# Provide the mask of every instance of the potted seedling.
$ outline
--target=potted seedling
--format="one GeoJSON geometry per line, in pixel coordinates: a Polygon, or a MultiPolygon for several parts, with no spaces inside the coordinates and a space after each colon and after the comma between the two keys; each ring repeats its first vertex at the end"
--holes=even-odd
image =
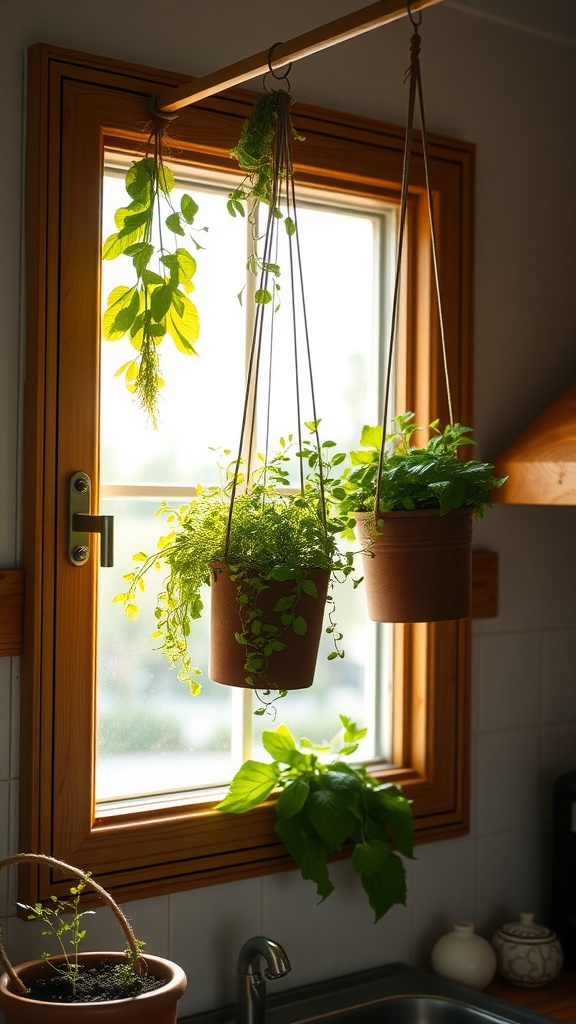
{"type": "Polygon", "coordinates": [[[144,943],[136,938],[128,920],[111,895],[86,872],[50,856],[42,854],[22,853],[0,860],[0,868],[25,862],[35,862],[58,870],[79,880],[70,890],[70,899],[61,900],[55,896],[46,904],[20,905],[29,919],[40,921],[43,926],[42,935],[55,938],[62,952],[54,956],[45,953],[38,959],[13,967],[0,942],[0,958],[5,972],[0,977],[0,1009],[6,1024],[115,1024],[176,1024],[176,1004],[186,987],[186,977],[180,967],[168,960],[143,953],[144,943]],[[127,946],[125,952],[81,952],[79,947],[85,935],[84,916],[91,911],[80,910],[81,894],[86,887],[91,887],[112,910],[124,934],[127,946]]]}
{"type": "Polygon", "coordinates": [[[448,425],[441,431],[437,420],[430,424],[428,442],[420,447],[412,443],[416,431],[422,430],[413,422],[414,414],[410,412],[394,417],[394,430],[383,440],[380,426],[364,426],[359,449],[351,452],[349,462],[332,488],[331,495],[346,523],[344,536],[354,538],[354,529],[363,551],[363,564],[369,617],[375,621],[392,622],[439,621],[470,615],[472,547],[472,521],[481,519],[491,504],[491,490],[503,485],[505,478],[495,478],[493,465],[459,457],[459,448],[474,444],[470,428],[457,423],[448,425]]]}
{"type": "Polygon", "coordinates": [[[351,848],[351,861],[378,921],[395,904],[406,902],[406,873],[402,857],[413,858],[413,820],[410,802],[395,784],[381,784],[362,766],[348,762],[367,732],[346,716],[340,715],[342,730],[329,744],[315,745],[305,738],[297,745],[289,729],[284,725],[262,734],[263,745],[272,762],[246,761],[236,774],[223,801],[216,806],[219,811],[237,814],[244,813],[270,799],[274,800],[277,820],[275,830],[304,877],[314,882],[321,902],[335,890],[329,874],[328,863],[332,855],[351,848]]]}
{"type": "Polygon", "coordinates": [[[160,647],[194,695],[200,691],[199,670],[191,649],[193,622],[202,616],[206,584],[211,590],[211,627],[209,677],[218,683],[255,688],[260,698],[259,714],[286,690],[306,688],[312,684],[326,603],[329,608],[329,629],[335,642],[331,657],[342,657],[341,638],[333,619],[333,584],[353,574],[352,556],[339,550],[336,540],[337,527],[322,514],[322,495],[318,485],[317,462],[301,456],[305,466],[303,487],[291,490],[288,462],[298,455],[292,437],[282,438],[277,452],[266,458],[260,455],[246,482],[241,474],[242,460],[233,459],[226,464],[220,462],[220,484],[205,488],[199,485],[193,501],[176,509],[164,503],[157,514],[165,516],[169,532],[162,537],[154,554],[136,553],[137,569],[125,576],[129,588],[117,597],[130,617],[137,615],[137,598],[151,569],[165,572],[164,585],[157,598],[155,638],[160,641],[160,647]],[[234,493],[237,485],[243,486],[242,493],[234,493]]]}

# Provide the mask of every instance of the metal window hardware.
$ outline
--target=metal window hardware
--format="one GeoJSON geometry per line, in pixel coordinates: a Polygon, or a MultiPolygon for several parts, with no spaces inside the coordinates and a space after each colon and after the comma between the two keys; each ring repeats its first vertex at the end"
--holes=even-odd
{"type": "Polygon", "coordinates": [[[77,566],[86,565],[90,556],[90,534],[96,533],[100,534],[100,565],[106,567],[113,567],[113,527],[114,517],[109,515],[92,515],[90,511],[91,505],[91,479],[85,472],[76,472],[70,477],[69,496],[69,530],[68,553],[70,562],[77,566]]]}

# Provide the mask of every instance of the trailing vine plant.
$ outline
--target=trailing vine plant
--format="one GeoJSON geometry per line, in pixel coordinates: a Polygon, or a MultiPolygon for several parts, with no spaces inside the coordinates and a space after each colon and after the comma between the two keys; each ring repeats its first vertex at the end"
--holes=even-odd
{"type": "Polygon", "coordinates": [[[178,244],[177,239],[188,236],[195,250],[203,248],[194,236],[197,230],[194,226],[198,205],[188,193],[182,195],[178,209],[173,205],[171,197],[175,182],[173,171],[163,161],[167,120],[155,120],[151,128],[144,156],[133,162],[126,174],[125,186],[131,202],[116,211],[114,219],[117,230],[103,244],[103,260],[111,260],[123,255],[131,258],[135,277],[133,284],[116,286],[109,295],[103,318],[103,338],[109,341],[117,341],[127,337],[136,353],[116,370],[117,377],[123,375],[128,388],[154,427],[158,427],[158,403],[160,391],[164,384],[160,368],[159,347],[165,337],[170,336],[177,349],[185,355],[197,355],[195,346],[200,330],[198,310],[189,297],[194,288],[193,278],[197,268],[196,260],[188,249],[178,244]],[[171,248],[168,242],[167,233],[175,240],[171,248]]]}
{"type": "MultiPolygon", "coordinates": [[[[285,647],[286,633],[305,634],[307,625],[298,609],[301,593],[319,597],[309,571],[322,568],[330,573],[327,632],[334,644],[326,659],[343,658],[342,635],[335,622],[333,586],[350,577],[356,587],[352,554],[338,549],[337,538],[342,523],[329,520],[325,530],[319,506],[318,453],[310,442],[297,451],[292,435],[280,439],[278,450],[265,459],[263,454],[258,455],[249,479],[244,481],[243,463],[238,477],[238,460],[222,461],[231,455],[229,448],[218,453],[220,484],[207,487],[198,484],[196,496],[186,505],[174,508],[164,501],[155,515],[164,517],[168,531],[159,538],[157,549],[153,553],[138,552],[132,557],[138,567],[124,575],[126,590],[115,597],[130,619],[137,617],[139,597],[152,570],[165,573],[154,613],[156,622],[152,637],[194,697],[201,692],[201,671],[195,661],[193,623],[201,618],[204,608],[204,587],[212,582],[213,565],[226,558],[227,526],[234,482],[248,485],[245,491],[236,497],[228,544],[228,561],[238,588],[239,614],[236,642],[242,645],[245,659],[245,683],[256,691],[260,704],[255,714],[262,715],[285,691],[268,687],[268,658],[285,647]],[[262,595],[273,581],[289,581],[289,591],[268,614],[261,607],[262,595]],[[305,485],[301,493],[289,493],[290,475],[286,467],[294,453],[305,468],[305,485]]],[[[339,456],[330,457],[334,442],[325,440],[322,459],[325,483],[329,486],[332,467],[339,463],[339,456]]],[[[316,432],[316,422],[305,424],[311,433],[316,432]]]]}
{"type": "MultiPolygon", "coordinates": [[[[247,270],[256,277],[264,271],[272,276],[274,288],[257,287],[254,298],[255,302],[264,305],[272,301],[279,291],[280,265],[259,255],[258,248],[259,239],[257,211],[260,203],[268,205],[277,219],[282,219],[288,237],[296,233],[296,222],[289,212],[283,213],[280,205],[277,175],[285,175],[287,170],[279,165],[277,150],[277,129],[279,118],[286,118],[289,123],[289,130],[293,140],[303,141],[304,137],[295,130],[288,111],[293,98],[283,89],[263,93],[256,100],[252,111],[243,124],[238,144],[230,151],[230,156],[236,159],[241,170],[245,172],[244,180],[228,195],[227,209],[232,216],[247,217],[252,227],[252,249],[246,261],[247,270]]],[[[243,288],[237,297],[242,301],[243,288]]]]}

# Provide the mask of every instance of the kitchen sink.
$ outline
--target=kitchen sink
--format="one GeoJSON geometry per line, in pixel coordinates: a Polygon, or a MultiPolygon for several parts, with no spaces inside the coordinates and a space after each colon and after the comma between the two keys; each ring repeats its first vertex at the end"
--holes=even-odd
{"type": "MultiPolygon", "coordinates": [[[[543,1024],[553,1019],[424,971],[420,971],[402,963],[393,963],[380,967],[274,994],[274,982],[268,983],[265,1024],[543,1024]]],[[[236,1017],[235,1007],[231,1006],[183,1019],[179,1024],[234,1024],[236,1017]]]]}
{"type": "Polygon", "coordinates": [[[510,1018],[501,1014],[473,1006],[456,999],[449,999],[438,996],[415,996],[408,995],[388,997],[370,1004],[347,1009],[341,1012],[300,1019],[293,1024],[309,1024],[309,1022],[332,1024],[478,1024],[482,1022],[496,1024],[507,1024],[510,1018]]]}

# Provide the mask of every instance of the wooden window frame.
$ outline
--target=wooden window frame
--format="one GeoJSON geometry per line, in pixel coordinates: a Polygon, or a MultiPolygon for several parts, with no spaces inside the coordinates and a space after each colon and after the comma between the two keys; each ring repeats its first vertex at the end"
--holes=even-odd
{"type": "MultiPolygon", "coordinates": [[[[104,147],[138,152],[149,117],[149,97],[187,80],[182,76],[36,43],[29,51],[28,126],[26,191],[27,351],[25,397],[23,559],[26,580],[21,707],[20,848],[46,852],[88,868],[119,898],[127,900],[284,870],[294,866],[273,832],[274,810],[270,804],[238,818],[216,812],[206,803],[97,821],[92,800],[95,660],[94,603],[97,565],[75,569],[67,560],[68,479],[79,468],[89,473],[98,494],[97,419],[94,409],[99,340],[100,185],[104,147]]],[[[469,797],[469,685],[470,619],[455,622],[396,626],[394,757],[399,769],[374,771],[385,780],[398,780],[413,801],[418,842],[467,833],[469,797]]],[[[471,422],[471,323],[473,184],[474,150],[471,144],[430,136],[430,156],[453,401],[456,419],[471,422]]],[[[307,140],[297,151],[296,177],[301,184],[399,200],[404,128],[295,103],[294,122],[307,140]]],[[[402,318],[397,408],[413,408],[420,423],[447,416],[430,256],[422,159],[416,141],[412,167],[406,245],[406,316],[402,318]]],[[[232,90],[183,110],[170,129],[175,158],[231,171],[229,152],[255,96],[246,90],[232,90]]],[[[21,873],[20,894],[27,903],[68,889],[69,880],[29,865],[21,873]]]]}

